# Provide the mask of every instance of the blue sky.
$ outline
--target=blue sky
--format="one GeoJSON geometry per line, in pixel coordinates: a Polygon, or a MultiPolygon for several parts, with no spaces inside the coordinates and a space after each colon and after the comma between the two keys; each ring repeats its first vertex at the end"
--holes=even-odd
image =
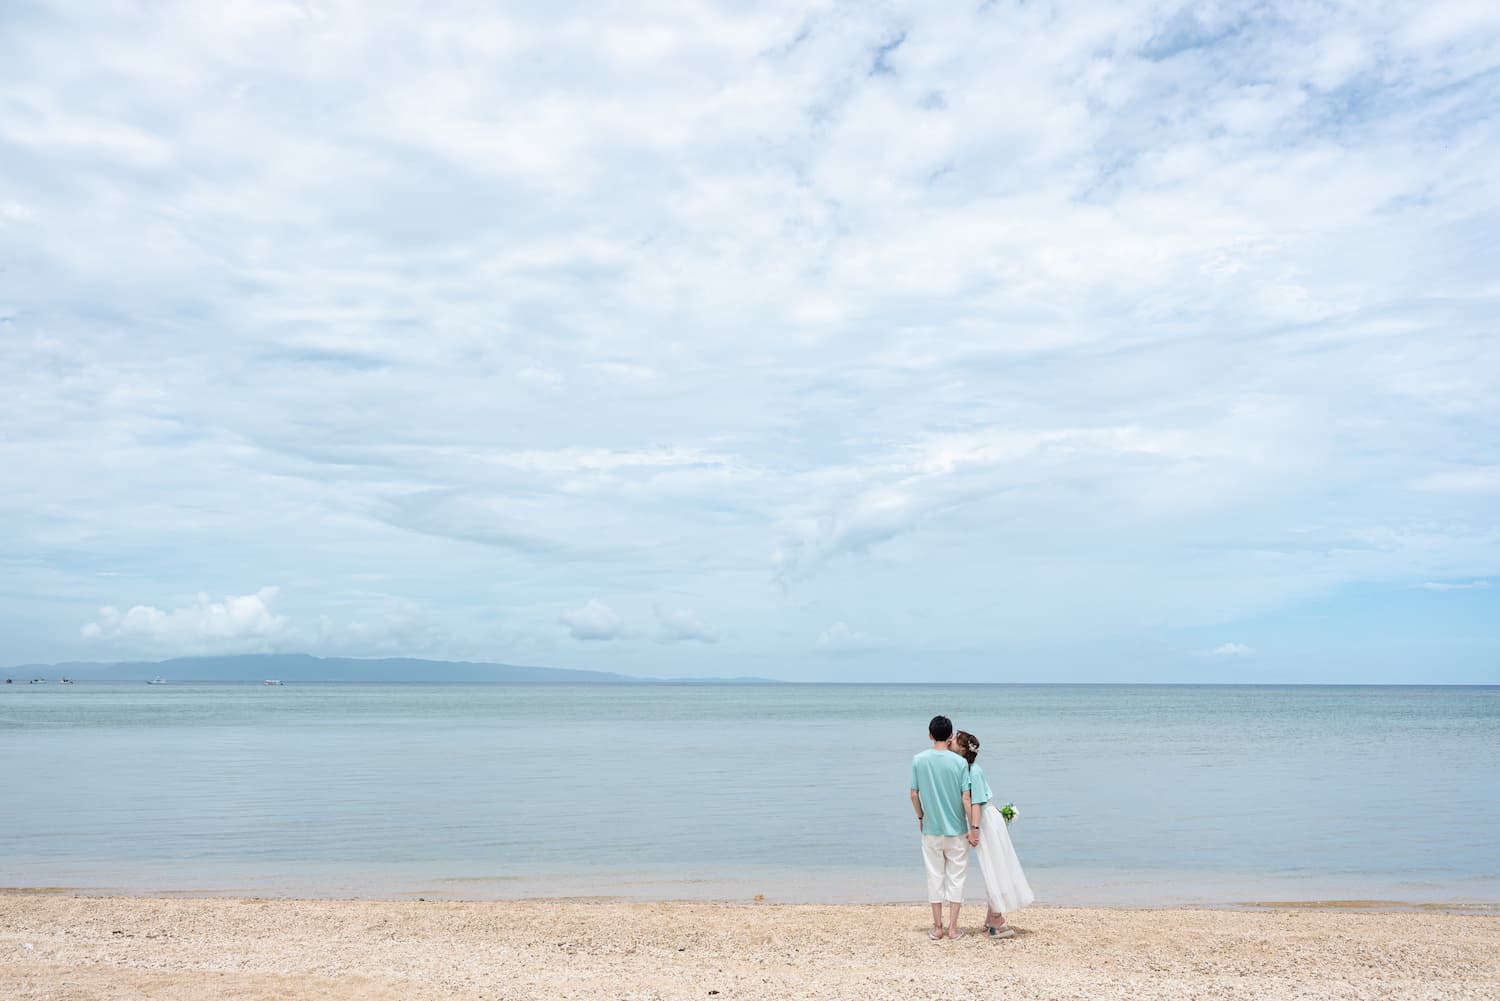
{"type": "Polygon", "coordinates": [[[480,659],[669,676],[751,674],[824,680],[1500,682],[1500,7],[1490,2],[1179,4],[1138,3],[477,5],[266,1],[254,3],[7,3],[0,17],[0,663],[271,650],[480,659]]]}

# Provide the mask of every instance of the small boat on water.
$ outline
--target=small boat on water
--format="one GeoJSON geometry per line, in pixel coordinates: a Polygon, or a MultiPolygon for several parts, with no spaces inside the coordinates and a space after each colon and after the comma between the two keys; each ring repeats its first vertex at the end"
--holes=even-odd
{"type": "Polygon", "coordinates": [[[72,680],[66,677],[60,678],[59,684],[66,685],[71,685],[75,683],[72,680]]]}
{"type": "Polygon", "coordinates": [[[264,686],[283,686],[283,681],[275,679],[267,679],[262,681],[264,686]]]}
{"type": "Polygon", "coordinates": [[[145,682],[150,685],[163,685],[167,684],[167,680],[159,676],[145,682]]]}
{"type": "Polygon", "coordinates": [[[29,683],[34,685],[39,684],[48,684],[47,679],[40,677],[30,679],[29,683]]]}

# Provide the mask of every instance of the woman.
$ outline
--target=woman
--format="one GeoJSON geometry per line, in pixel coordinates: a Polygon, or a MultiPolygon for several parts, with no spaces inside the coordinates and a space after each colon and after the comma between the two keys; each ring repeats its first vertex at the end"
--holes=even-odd
{"type": "Polygon", "coordinates": [[[965,758],[970,768],[963,795],[963,804],[972,830],[977,828],[979,833],[978,857],[987,895],[988,911],[985,922],[986,935],[996,938],[1010,938],[1015,931],[1007,925],[1004,912],[1031,904],[1034,898],[1010,839],[1004,819],[992,801],[992,793],[981,767],[976,764],[980,743],[972,734],[957,730],[953,736],[952,749],[965,758]]]}

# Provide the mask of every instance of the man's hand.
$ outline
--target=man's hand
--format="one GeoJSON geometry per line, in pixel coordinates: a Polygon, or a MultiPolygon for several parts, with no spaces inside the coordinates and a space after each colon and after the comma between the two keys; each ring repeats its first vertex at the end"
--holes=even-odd
{"type": "Polygon", "coordinates": [[[968,844],[972,847],[977,847],[980,841],[979,830],[971,829],[968,833],[967,838],[968,844]]]}

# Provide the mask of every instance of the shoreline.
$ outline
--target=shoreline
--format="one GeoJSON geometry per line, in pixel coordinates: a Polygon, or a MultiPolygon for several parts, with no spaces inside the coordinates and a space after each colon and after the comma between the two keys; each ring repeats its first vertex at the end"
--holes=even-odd
{"type": "MultiPolygon", "coordinates": [[[[736,896],[715,897],[667,896],[649,899],[604,893],[596,894],[519,895],[510,897],[460,896],[435,888],[378,894],[333,895],[260,892],[244,888],[205,889],[197,888],[141,890],[100,887],[0,885],[0,897],[40,896],[100,900],[234,900],[301,903],[339,902],[354,903],[560,904],[641,906],[664,905],[857,908],[872,907],[924,907],[921,900],[815,901],[736,896]]],[[[1039,901],[1029,906],[1027,911],[1048,910],[1159,912],[1169,911],[1343,911],[1367,913],[1433,913],[1500,917],[1500,902],[1473,900],[1406,900],[1383,898],[1315,898],[1147,903],[1056,903],[1039,901]]],[[[983,906],[982,900],[965,900],[965,910],[983,906]]]]}
{"type": "Polygon", "coordinates": [[[0,890],[0,995],[18,1001],[63,998],[273,999],[557,999],[611,997],[636,999],[846,998],[867,1001],[914,997],[1244,999],[1273,997],[1403,999],[1493,998],[1500,995],[1500,916],[1493,913],[1391,912],[1344,905],[1250,909],[1030,907],[1009,916],[1018,936],[998,942],[977,934],[984,907],[965,906],[962,941],[928,942],[925,904],[841,905],[688,902],[375,900],[85,896],[0,890]]]}

